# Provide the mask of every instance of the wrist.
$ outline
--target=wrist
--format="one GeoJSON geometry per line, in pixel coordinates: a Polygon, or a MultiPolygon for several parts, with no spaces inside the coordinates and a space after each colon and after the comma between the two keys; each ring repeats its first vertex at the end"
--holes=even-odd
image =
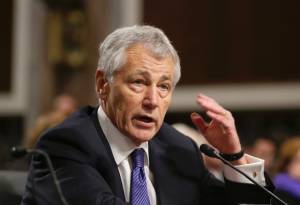
{"type": "Polygon", "coordinates": [[[231,161],[230,163],[235,166],[240,165],[244,165],[249,163],[247,158],[244,154],[244,156],[238,160],[234,161],[231,161]]]}
{"type": "Polygon", "coordinates": [[[240,160],[244,155],[244,151],[242,148],[239,152],[233,153],[227,154],[229,153],[223,153],[221,152],[219,153],[221,157],[222,157],[226,160],[231,162],[234,161],[240,160]]]}

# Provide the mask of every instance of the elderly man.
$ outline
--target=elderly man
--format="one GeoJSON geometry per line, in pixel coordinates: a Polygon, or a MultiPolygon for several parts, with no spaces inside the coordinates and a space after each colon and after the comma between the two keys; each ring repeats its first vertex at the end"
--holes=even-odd
{"type": "MultiPolygon", "coordinates": [[[[235,204],[235,202],[266,203],[270,200],[256,188],[243,178],[225,167],[224,172],[226,182],[222,183],[213,177],[204,166],[201,156],[195,143],[165,123],[164,118],[170,104],[175,85],[180,80],[180,64],[178,55],[168,39],[162,31],[154,27],[148,26],[133,26],[119,29],[108,35],[100,47],[100,57],[96,74],[96,89],[99,99],[99,108],[87,107],[80,110],[58,126],[50,130],[42,136],[38,144],[38,148],[48,152],[54,164],[55,171],[59,179],[62,190],[68,202],[73,205],[107,205],[111,204],[156,205],[235,204]]],[[[209,123],[205,122],[199,114],[191,113],[191,119],[209,142],[221,152],[226,154],[234,159],[233,164],[253,175],[259,184],[266,185],[263,173],[263,161],[243,154],[232,115],[212,99],[200,93],[197,97],[197,102],[211,119],[209,123]]],[[[31,163],[31,169],[23,200],[23,205],[44,204],[61,204],[44,160],[36,156],[31,163]]]]}

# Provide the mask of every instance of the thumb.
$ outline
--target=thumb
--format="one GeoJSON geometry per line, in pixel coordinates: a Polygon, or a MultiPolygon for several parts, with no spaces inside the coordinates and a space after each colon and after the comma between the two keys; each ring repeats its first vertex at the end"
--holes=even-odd
{"type": "Polygon", "coordinates": [[[205,133],[208,126],[208,125],[204,120],[202,117],[202,116],[195,112],[192,112],[190,116],[193,123],[202,133],[203,134],[205,133]]]}

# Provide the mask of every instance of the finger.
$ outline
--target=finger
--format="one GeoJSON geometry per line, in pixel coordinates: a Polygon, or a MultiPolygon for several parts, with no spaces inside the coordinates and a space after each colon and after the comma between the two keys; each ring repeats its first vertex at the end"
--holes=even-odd
{"type": "Polygon", "coordinates": [[[208,126],[208,122],[207,124],[204,119],[197,113],[193,112],[192,114],[191,112],[191,119],[195,126],[203,133],[205,133],[208,126]]]}
{"type": "Polygon", "coordinates": [[[197,97],[197,102],[204,110],[214,112],[218,114],[224,115],[225,113],[226,115],[226,110],[220,105],[215,101],[213,99],[209,99],[201,97],[199,97],[198,99],[197,97]]]}
{"type": "Polygon", "coordinates": [[[197,96],[197,97],[207,99],[212,99],[212,98],[202,93],[199,93],[197,96]]]}
{"type": "Polygon", "coordinates": [[[220,105],[212,98],[200,93],[197,97],[197,100],[200,105],[204,109],[207,111],[205,112],[209,114],[208,116],[212,118],[215,121],[221,124],[225,127],[229,127],[234,126],[234,120],[231,113],[225,109],[220,105]]]}
{"type": "MultiPolygon", "coordinates": [[[[207,111],[206,114],[213,120],[214,120],[223,125],[223,126],[228,128],[232,126],[233,122],[234,123],[232,118],[228,118],[230,117],[223,114],[219,114],[209,111],[207,111]]],[[[228,113],[230,113],[229,111],[228,113]]]]}
{"type": "Polygon", "coordinates": [[[216,102],[214,99],[208,96],[201,93],[200,92],[197,96],[197,98],[206,99],[204,100],[216,102]]]}

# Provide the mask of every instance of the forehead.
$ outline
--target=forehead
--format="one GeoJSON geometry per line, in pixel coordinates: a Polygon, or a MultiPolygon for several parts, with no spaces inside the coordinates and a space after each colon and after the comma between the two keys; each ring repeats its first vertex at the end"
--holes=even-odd
{"type": "Polygon", "coordinates": [[[143,70],[151,72],[152,71],[160,73],[168,73],[172,75],[172,77],[173,77],[175,70],[175,65],[171,56],[168,55],[164,57],[157,56],[143,45],[141,44],[135,44],[127,49],[126,51],[125,58],[125,63],[123,67],[123,69],[127,70],[143,70]]]}

